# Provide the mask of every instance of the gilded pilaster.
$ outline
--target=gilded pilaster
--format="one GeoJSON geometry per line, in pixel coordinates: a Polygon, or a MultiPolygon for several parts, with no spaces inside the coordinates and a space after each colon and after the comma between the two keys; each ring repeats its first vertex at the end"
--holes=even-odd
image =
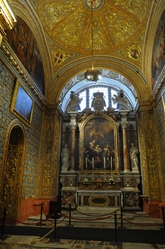
{"type": "Polygon", "coordinates": [[[58,176],[57,173],[59,173],[58,170],[59,154],[59,150],[60,134],[61,130],[60,129],[60,119],[56,114],[55,118],[54,133],[54,143],[52,155],[52,161],[51,178],[51,196],[56,196],[57,190],[56,192],[56,188],[57,184],[56,185],[58,178],[57,180],[58,176]]]}
{"type": "Polygon", "coordinates": [[[155,117],[154,112],[149,110],[150,111],[141,112],[141,114],[139,117],[139,129],[140,137],[139,135],[140,140],[141,156],[141,167],[143,178],[143,191],[145,195],[148,195],[150,200],[159,200],[161,199],[160,195],[159,176],[159,167],[160,163],[159,159],[157,146],[158,144],[158,140],[156,134],[155,117]]]}
{"type": "Polygon", "coordinates": [[[43,131],[41,141],[40,153],[40,157],[38,169],[38,180],[37,195],[41,197],[55,197],[56,195],[56,187],[58,163],[59,147],[60,125],[60,120],[57,114],[53,111],[53,113],[47,114],[42,114],[44,115],[43,120],[43,125],[42,129],[43,131]]]}
{"type": "Polygon", "coordinates": [[[162,100],[161,98],[156,107],[155,112],[157,114],[155,114],[157,122],[156,125],[156,130],[159,132],[155,135],[157,135],[157,141],[159,141],[159,147],[157,151],[158,151],[158,159],[159,175],[159,179],[161,199],[164,200],[165,192],[165,121],[164,110],[165,110],[162,104],[162,100]]]}

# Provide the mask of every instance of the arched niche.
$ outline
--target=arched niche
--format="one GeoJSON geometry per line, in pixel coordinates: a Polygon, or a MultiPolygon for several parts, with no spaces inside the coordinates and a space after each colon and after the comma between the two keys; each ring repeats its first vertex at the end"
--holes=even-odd
{"type": "MultiPolygon", "coordinates": [[[[14,217],[18,217],[21,201],[22,185],[24,166],[25,144],[25,136],[23,128],[16,122],[14,122],[10,127],[8,133],[5,160],[3,172],[3,177],[2,181],[3,181],[2,195],[1,199],[3,204],[7,209],[8,212],[14,217]]],[[[11,221],[14,222],[14,220],[11,221]]]]}

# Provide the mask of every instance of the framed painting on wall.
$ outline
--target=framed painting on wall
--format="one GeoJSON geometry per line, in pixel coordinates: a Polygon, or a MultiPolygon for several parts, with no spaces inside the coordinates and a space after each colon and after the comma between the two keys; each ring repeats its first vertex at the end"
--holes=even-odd
{"type": "Polygon", "coordinates": [[[16,83],[13,95],[11,106],[11,112],[16,116],[22,121],[28,125],[30,125],[31,121],[32,121],[32,117],[34,105],[34,102],[32,98],[29,93],[28,93],[20,82],[21,81],[17,80],[16,83]]]}

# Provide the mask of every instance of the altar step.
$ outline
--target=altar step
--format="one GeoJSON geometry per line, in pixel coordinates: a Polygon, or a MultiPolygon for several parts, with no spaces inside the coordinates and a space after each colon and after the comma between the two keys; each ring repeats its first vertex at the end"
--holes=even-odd
{"type": "MultiPolygon", "coordinates": [[[[121,220],[121,214],[120,210],[105,208],[103,213],[102,209],[100,210],[96,208],[91,212],[90,208],[83,209],[83,211],[80,207],[79,209],[74,211],[72,209],[71,214],[71,218],[69,218],[69,215],[68,210],[62,210],[61,215],[62,216],[57,219],[57,227],[60,226],[60,227],[65,226],[84,227],[89,228],[87,227],[100,228],[115,228],[115,218],[114,211],[116,211],[116,215],[117,227],[120,228],[134,229],[149,230],[159,230],[163,228],[162,220],[159,218],[151,218],[145,213],[141,211],[135,212],[131,212],[127,211],[122,213],[123,220],[122,218],[121,220]]],[[[53,227],[54,225],[54,219],[47,219],[45,215],[42,215],[42,223],[40,217],[41,216],[33,216],[29,217],[27,221],[26,220],[27,224],[34,224],[42,226],[53,227]],[[41,222],[42,224],[39,223],[41,222]]]]}

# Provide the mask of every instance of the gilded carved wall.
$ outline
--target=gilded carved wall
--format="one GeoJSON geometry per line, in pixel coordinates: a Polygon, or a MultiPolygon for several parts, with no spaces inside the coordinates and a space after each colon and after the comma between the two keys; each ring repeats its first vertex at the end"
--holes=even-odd
{"type": "Polygon", "coordinates": [[[56,191],[56,183],[57,175],[59,148],[60,126],[60,120],[58,116],[59,115],[48,115],[44,112],[43,122],[42,133],[41,131],[40,156],[38,170],[38,183],[36,192],[38,197],[55,197],[56,191]]]}
{"type": "MultiPolygon", "coordinates": [[[[9,72],[2,62],[0,60],[0,94],[1,92],[0,99],[0,179],[2,179],[2,176],[5,158],[5,151],[6,153],[5,143],[7,134],[7,130],[9,125],[12,120],[13,119],[11,114],[8,112],[10,104],[12,97],[12,93],[14,81],[14,77],[9,72]]],[[[1,192],[2,190],[3,183],[1,180],[0,183],[0,193],[3,193],[1,192]]]]}
{"type": "MultiPolygon", "coordinates": [[[[25,133],[24,138],[24,145],[22,145],[22,150],[19,146],[19,150],[24,156],[24,161],[22,165],[24,166],[23,172],[19,169],[21,173],[16,178],[15,184],[18,188],[19,196],[17,192],[17,194],[19,201],[23,198],[35,197],[36,187],[36,183],[37,169],[39,150],[41,128],[42,120],[42,116],[41,107],[38,101],[35,103],[32,121],[30,127],[26,125],[20,121],[9,111],[12,99],[12,95],[14,88],[16,79],[2,62],[0,62],[0,75],[1,73],[0,82],[0,90],[1,94],[0,99],[0,123],[1,127],[0,132],[0,175],[1,179],[0,184],[0,195],[3,202],[6,202],[6,205],[11,204],[12,200],[8,200],[6,193],[6,188],[12,189],[13,187],[12,182],[13,176],[11,171],[15,169],[17,173],[20,166],[17,162],[20,157],[20,153],[15,153],[8,145],[10,138],[10,133],[12,129],[12,126],[17,125],[17,126],[21,125],[24,129],[25,133]],[[17,179],[21,182],[19,178],[23,177],[23,184],[21,185],[16,184],[17,179]],[[15,156],[13,158],[8,156],[12,154],[15,156]],[[10,148],[11,152],[7,154],[10,148]],[[10,171],[10,165],[12,169],[10,171]],[[4,173],[6,171],[6,176],[4,173]],[[7,175],[10,175],[9,178],[7,175]],[[5,187],[3,188],[4,183],[5,187]],[[13,163],[11,163],[11,159],[13,163]]],[[[16,214],[18,210],[17,200],[13,204],[13,214],[16,214]]],[[[10,198],[12,195],[12,191],[8,191],[10,198]]]]}
{"type": "Polygon", "coordinates": [[[152,200],[159,200],[161,199],[160,192],[159,177],[160,163],[160,156],[158,150],[158,139],[156,129],[155,120],[155,116],[154,112],[150,111],[146,112],[143,112],[139,117],[139,130],[140,134],[139,139],[140,137],[141,155],[141,159],[143,183],[143,190],[144,194],[148,195],[151,201],[152,200]]]}
{"type": "Polygon", "coordinates": [[[40,139],[41,128],[42,118],[42,114],[41,109],[37,106],[39,105],[35,104],[31,126],[28,129],[26,126],[26,142],[25,140],[26,146],[26,150],[25,165],[23,183],[22,197],[24,198],[31,197],[35,197],[36,193],[36,177],[38,172],[37,171],[38,160],[40,139]]]}
{"type": "Polygon", "coordinates": [[[157,165],[161,164],[161,166],[159,168],[159,175],[160,189],[161,199],[164,199],[165,193],[165,122],[164,109],[162,103],[162,99],[160,99],[156,108],[156,114],[157,126],[159,138],[159,152],[160,160],[158,162],[160,163],[157,165]]]}
{"type": "Polygon", "coordinates": [[[2,194],[2,201],[5,206],[6,206],[8,211],[12,213],[12,215],[17,216],[18,211],[20,206],[21,199],[22,185],[22,181],[24,166],[24,150],[25,146],[24,139],[24,134],[22,130],[19,126],[15,124],[10,133],[10,136],[9,141],[7,147],[6,159],[4,167],[3,181],[2,194]]]}

